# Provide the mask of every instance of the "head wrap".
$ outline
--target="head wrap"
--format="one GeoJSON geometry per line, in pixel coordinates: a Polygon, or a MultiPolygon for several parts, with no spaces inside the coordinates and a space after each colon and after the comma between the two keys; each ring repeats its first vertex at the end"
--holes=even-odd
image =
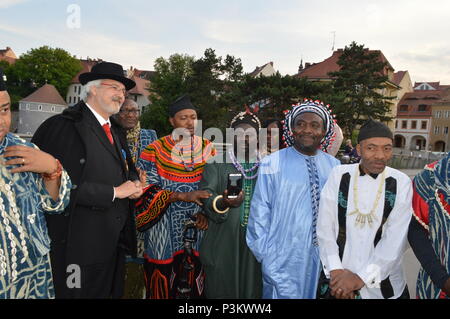
{"type": "Polygon", "coordinates": [[[180,97],[170,105],[169,109],[169,113],[170,117],[174,117],[176,113],[185,109],[191,109],[197,111],[197,108],[192,104],[189,96],[185,95],[184,95],[180,97]]]}
{"type": "Polygon", "coordinates": [[[303,103],[294,104],[291,109],[285,111],[285,119],[283,122],[283,138],[288,147],[294,145],[294,135],[293,137],[294,122],[295,118],[301,114],[306,113],[313,113],[319,116],[323,121],[325,131],[325,135],[321,141],[320,147],[322,151],[326,152],[328,147],[333,140],[335,136],[334,125],[335,121],[329,105],[324,105],[324,103],[317,100],[315,101],[309,99],[305,99],[303,103]]]}
{"type": "Polygon", "coordinates": [[[0,67],[0,91],[6,91],[6,76],[4,74],[2,69],[0,67]]]}
{"type": "Polygon", "coordinates": [[[235,128],[237,126],[241,124],[248,124],[252,126],[258,132],[261,127],[261,124],[259,119],[255,114],[248,111],[244,111],[239,113],[231,120],[230,125],[231,128],[235,128]]]}
{"type": "Polygon", "coordinates": [[[391,130],[383,123],[369,119],[368,121],[364,123],[362,127],[360,129],[358,137],[358,144],[361,141],[369,138],[380,137],[391,138],[389,139],[393,140],[393,135],[391,130]]]}

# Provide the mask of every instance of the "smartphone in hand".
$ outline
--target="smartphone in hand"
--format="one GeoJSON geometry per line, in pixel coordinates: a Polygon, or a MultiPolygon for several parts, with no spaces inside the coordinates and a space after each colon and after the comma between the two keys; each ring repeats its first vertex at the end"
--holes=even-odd
{"type": "Polygon", "coordinates": [[[241,173],[236,173],[234,174],[228,174],[228,180],[227,185],[228,195],[227,197],[231,199],[236,198],[237,198],[242,189],[242,179],[243,177],[241,173]]]}

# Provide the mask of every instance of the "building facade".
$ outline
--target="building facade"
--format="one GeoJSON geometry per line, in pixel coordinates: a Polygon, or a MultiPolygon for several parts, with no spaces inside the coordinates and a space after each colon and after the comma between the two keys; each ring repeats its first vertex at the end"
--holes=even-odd
{"type": "Polygon", "coordinates": [[[81,59],[80,62],[82,66],[82,70],[75,75],[71,82],[71,83],[68,88],[66,96],[66,103],[68,106],[72,106],[78,103],[81,99],[81,90],[82,86],[79,81],[79,75],[86,72],[90,72],[93,66],[98,63],[102,61],[101,59],[91,59],[87,58],[86,60],[81,59]]]}
{"type": "Polygon", "coordinates": [[[430,141],[431,151],[438,152],[446,152],[450,151],[450,136],[449,132],[450,124],[450,101],[447,100],[432,106],[432,117],[430,133],[430,141]]]}
{"type": "Polygon", "coordinates": [[[421,150],[432,151],[434,147],[431,137],[434,132],[433,123],[433,108],[442,102],[448,88],[448,86],[444,86],[437,82],[421,82],[415,83],[413,92],[407,92],[399,102],[397,108],[396,123],[394,133],[394,146],[400,148],[408,150],[421,150]]]}
{"type": "MultiPolygon", "coordinates": [[[[397,107],[397,102],[401,99],[402,89],[399,83],[403,80],[405,81],[405,90],[408,90],[407,82],[409,75],[405,78],[402,76],[395,77],[396,74],[394,69],[382,52],[379,50],[367,50],[368,53],[377,53],[380,61],[386,63],[383,73],[388,79],[385,84],[385,88],[378,92],[384,96],[393,98],[390,102],[390,109],[386,115],[395,118],[397,107]]],[[[300,77],[306,78],[310,81],[331,81],[334,79],[328,74],[332,72],[336,72],[340,70],[340,66],[338,65],[338,61],[343,52],[343,49],[335,50],[332,55],[323,61],[318,63],[305,63],[304,68],[302,62],[301,62],[297,76],[300,77]]],[[[392,120],[386,123],[392,131],[394,130],[395,122],[396,121],[392,120]]]]}
{"type": "Polygon", "coordinates": [[[17,133],[28,136],[32,136],[40,125],[47,119],[52,116],[61,113],[67,106],[64,100],[54,86],[49,84],[46,84],[30,95],[20,101],[19,102],[18,128],[17,133]]]}

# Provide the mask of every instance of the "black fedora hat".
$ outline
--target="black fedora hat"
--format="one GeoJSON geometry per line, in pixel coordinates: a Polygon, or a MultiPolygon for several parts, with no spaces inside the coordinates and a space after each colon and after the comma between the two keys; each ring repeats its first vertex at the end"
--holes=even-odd
{"type": "Polygon", "coordinates": [[[91,81],[102,79],[111,79],[123,83],[127,91],[135,87],[136,83],[132,80],[124,76],[124,71],[122,66],[118,64],[109,62],[100,62],[92,67],[91,72],[83,73],[79,75],[79,82],[83,85],[91,81]]]}

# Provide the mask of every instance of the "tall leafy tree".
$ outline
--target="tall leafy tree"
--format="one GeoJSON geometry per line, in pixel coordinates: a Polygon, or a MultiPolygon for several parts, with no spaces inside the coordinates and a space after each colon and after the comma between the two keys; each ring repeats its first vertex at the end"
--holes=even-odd
{"type": "Polygon", "coordinates": [[[61,48],[52,48],[48,46],[41,46],[43,47],[33,49],[20,56],[16,62],[8,68],[8,86],[12,94],[22,98],[32,93],[33,91],[47,83],[54,85],[60,94],[65,98],[69,84],[73,78],[82,68],[80,61],[61,48]]]}
{"type": "Polygon", "coordinates": [[[151,81],[150,88],[150,98],[151,104],[141,118],[142,126],[155,129],[160,136],[170,133],[172,129],[168,121],[168,107],[175,99],[183,94],[187,94],[191,97],[193,104],[199,108],[199,117],[203,122],[203,129],[210,127],[216,127],[223,128],[227,125],[229,109],[236,104],[236,97],[233,93],[243,74],[241,60],[228,55],[224,58],[217,56],[213,49],[206,49],[203,56],[197,60],[191,56],[175,54],[166,59],[162,58],[157,59],[155,63],[155,74],[151,81]]]}
{"type": "Polygon", "coordinates": [[[260,116],[263,120],[269,118],[275,118],[282,119],[284,110],[288,109],[292,104],[302,100],[304,98],[317,98],[318,94],[322,91],[321,84],[308,81],[306,79],[288,75],[283,76],[278,72],[272,76],[267,76],[253,77],[248,75],[240,82],[238,95],[239,93],[245,105],[250,105],[259,101],[263,101],[264,107],[259,110],[260,116]]]}
{"type": "Polygon", "coordinates": [[[193,99],[193,101],[199,108],[200,117],[203,122],[203,128],[214,127],[223,128],[227,127],[230,117],[230,110],[241,102],[234,93],[239,83],[243,76],[243,67],[240,59],[229,55],[224,58],[217,56],[214,50],[209,48],[205,50],[204,55],[193,63],[193,71],[188,82],[188,90],[193,99]]]}
{"type": "Polygon", "coordinates": [[[339,124],[347,136],[351,137],[353,132],[357,126],[362,124],[369,117],[382,121],[388,121],[392,119],[387,115],[390,109],[392,97],[385,96],[383,93],[387,87],[388,76],[386,72],[387,68],[387,62],[381,60],[380,51],[370,51],[362,45],[353,42],[348,46],[346,46],[337,63],[340,67],[340,71],[328,73],[334,78],[332,90],[323,93],[324,100],[331,104],[336,115],[339,124]]]}
{"type": "Polygon", "coordinates": [[[188,79],[192,73],[192,65],[194,61],[194,57],[180,54],[173,54],[167,59],[161,57],[156,60],[154,64],[155,73],[151,80],[149,89],[150,93],[149,97],[151,104],[141,118],[142,127],[155,129],[159,136],[163,136],[171,132],[171,128],[168,119],[168,107],[177,97],[188,92],[187,87],[188,79]]]}

